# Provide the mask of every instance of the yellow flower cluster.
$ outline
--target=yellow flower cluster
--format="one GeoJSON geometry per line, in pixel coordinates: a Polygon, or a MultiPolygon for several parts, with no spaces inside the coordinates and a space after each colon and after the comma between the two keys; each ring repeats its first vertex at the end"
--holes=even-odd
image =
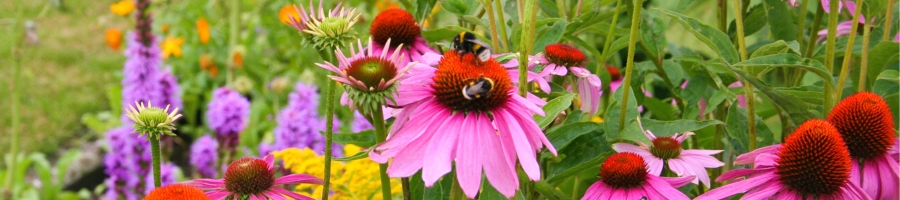
{"type": "MultiPolygon", "coordinates": [[[[378,163],[372,161],[368,159],[359,159],[354,161],[344,162],[332,161],[331,178],[332,189],[331,199],[344,200],[365,199],[382,200],[380,179],[378,163]]],[[[324,164],[325,158],[317,154],[308,148],[302,149],[291,148],[273,153],[275,157],[283,160],[285,167],[293,173],[298,173],[309,174],[320,178],[324,178],[324,164]]],[[[313,197],[320,197],[322,193],[322,185],[300,184],[295,189],[297,193],[313,197]]],[[[399,198],[402,194],[402,188],[399,179],[391,179],[391,190],[392,196],[399,198]]],[[[344,147],[345,155],[353,155],[360,152],[361,148],[353,145],[347,145],[344,147]]]]}

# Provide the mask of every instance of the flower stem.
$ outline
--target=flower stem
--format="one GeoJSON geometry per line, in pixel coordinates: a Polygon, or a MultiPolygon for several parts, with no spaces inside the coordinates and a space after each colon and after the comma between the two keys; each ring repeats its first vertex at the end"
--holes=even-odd
{"type": "MultiPolygon", "coordinates": [[[[858,80],[858,87],[857,92],[861,92],[866,90],[866,86],[868,57],[871,33],[871,29],[869,23],[865,23],[863,29],[863,44],[862,49],[863,49],[860,62],[860,77],[858,80]]],[[[888,32],[887,30],[884,31],[888,32]]]]}
{"type": "MultiPolygon", "coordinates": [[[[755,149],[757,145],[756,136],[755,101],[754,89],[748,81],[744,80],[743,84],[745,93],[747,100],[747,107],[749,138],[749,146],[748,151],[751,151],[755,149]]],[[[741,4],[740,0],[734,0],[735,20],[736,23],[737,37],[741,60],[747,60],[747,53],[744,35],[743,20],[743,13],[741,13],[741,4]]],[[[748,67],[744,67],[743,70],[748,71],[748,67]]]]}
{"type": "Polygon", "coordinates": [[[622,0],[618,0],[616,5],[611,23],[609,28],[606,34],[606,38],[604,42],[603,51],[601,54],[600,58],[596,72],[600,72],[602,70],[606,70],[605,65],[608,58],[608,54],[610,53],[609,49],[613,40],[613,33],[616,27],[617,21],[618,19],[620,6],[622,5],[622,0]]]}
{"type": "Polygon", "coordinates": [[[891,28],[893,21],[893,12],[895,0],[888,0],[887,8],[887,12],[885,18],[884,33],[883,31],[882,41],[889,41],[890,38],[891,28]]]}
{"type": "Polygon", "coordinates": [[[449,195],[449,200],[454,200],[465,199],[465,195],[464,195],[460,185],[456,176],[454,176],[452,181],[450,194],[449,195]]]}
{"type": "Polygon", "coordinates": [[[618,131],[622,131],[624,127],[626,115],[625,114],[628,107],[629,97],[629,93],[631,90],[631,79],[634,66],[634,59],[638,34],[640,29],[642,5],[643,5],[643,0],[637,0],[633,7],[631,25],[630,31],[628,51],[626,63],[626,72],[622,88],[623,94],[618,125],[618,131]]]}
{"type": "MultiPolygon", "coordinates": [[[[330,192],[331,162],[333,155],[332,149],[333,145],[334,109],[336,84],[334,80],[327,80],[326,105],[326,113],[325,117],[326,121],[326,125],[325,136],[326,140],[324,156],[325,157],[323,190],[321,200],[327,200],[330,192]]],[[[320,55],[322,55],[324,59],[330,62],[334,62],[335,55],[329,51],[320,51],[320,55]]]]}
{"type": "MultiPolygon", "coordinates": [[[[506,23],[503,12],[501,2],[500,0],[493,0],[493,2],[495,2],[494,8],[496,8],[497,17],[499,18],[500,26],[499,24],[500,30],[500,44],[503,45],[503,50],[500,52],[509,52],[510,50],[509,41],[508,43],[507,36],[506,23]]],[[[501,47],[497,47],[498,51],[501,47]]]]}
{"type": "MultiPolygon", "coordinates": [[[[12,158],[8,166],[5,183],[4,184],[7,188],[8,192],[12,190],[12,181],[15,174],[18,159],[18,145],[19,117],[18,108],[19,104],[18,97],[18,82],[21,70],[20,57],[18,51],[18,44],[14,44],[11,51],[14,64],[12,81],[11,86],[11,91],[10,99],[11,107],[10,111],[11,117],[11,131],[10,133],[11,137],[10,154],[12,158]]],[[[17,39],[15,43],[19,43],[17,39]]],[[[17,23],[20,20],[16,20],[17,23]]]]}
{"type": "Polygon", "coordinates": [[[239,31],[239,26],[240,22],[239,18],[240,12],[239,8],[240,0],[232,0],[228,2],[230,11],[229,16],[229,39],[228,43],[229,47],[228,59],[226,73],[227,73],[226,78],[227,84],[230,85],[233,81],[234,77],[233,68],[235,68],[235,64],[231,58],[235,51],[235,47],[238,43],[239,31]]]}
{"type": "MultiPolygon", "coordinates": [[[[822,19],[824,16],[824,8],[820,6],[816,6],[818,7],[813,21],[813,26],[811,30],[811,34],[813,33],[812,31],[818,30],[820,28],[822,19]]],[[[817,37],[811,35],[807,44],[807,48],[805,54],[804,52],[804,57],[808,58],[812,58],[817,42],[817,37]]],[[[813,5],[821,5],[817,3],[813,5]]]]}
{"type": "Polygon", "coordinates": [[[161,166],[160,155],[160,144],[159,137],[150,137],[148,136],[150,140],[151,146],[152,161],[154,184],[155,188],[157,188],[161,187],[161,178],[160,180],[161,174],[161,169],[160,164],[161,166]]]}
{"type": "Polygon", "coordinates": [[[728,23],[727,18],[727,0],[718,0],[718,16],[717,14],[718,20],[718,24],[720,31],[728,33],[727,32],[727,27],[728,23]]]}
{"type": "MultiPolygon", "coordinates": [[[[859,24],[862,7],[862,0],[857,0],[856,4],[860,6],[856,6],[853,18],[846,49],[844,54],[843,61],[839,78],[838,84],[835,95],[836,95],[837,99],[841,98],[846,79],[850,70],[849,67],[852,56],[853,48],[857,33],[858,24],[859,24]]],[[[863,53],[868,50],[863,49],[863,53]]],[[[862,74],[865,72],[861,71],[860,73],[862,74]]]]}
{"type": "Polygon", "coordinates": [[[798,25],[799,29],[797,39],[798,43],[799,41],[799,46],[803,46],[804,42],[803,37],[806,29],[805,28],[806,18],[808,3],[811,0],[802,0],[800,8],[800,15],[798,25]]]}
{"type": "MultiPolygon", "coordinates": [[[[383,109],[381,106],[377,106],[375,110],[370,115],[372,119],[375,130],[376,138],[376,144],[382,144],[386,139],[386,132],[384,119],[383,114],[383,109]]],[[[391,190],[390,179],[387,174],[387,170],[388,164],[384,163],[379,165],[380,169],[380,175],[382,190],[383,199],[391,199],[391,190]]]]}
{"type": "Polygon", "coordinates": [[[489,19],[491,34],[492,41],[492,45],[495,49],[500,48],[499,42],[499,38],[497,28],[496,22],[494,14],[494,11],[492,7],[492,1],[494,0],[485,0],[481,2],[483,3],[484,9],[487,13],[489,19]]]}
{"type": "Polygon", "coordinates": [[[526,0],[525,4],[524,13],[525,18],[521,22],[523,26],[523,33],[521,36],[519,48],[519,64],[518,68],[519,72],[519,81],[518,85],[519,89],[519,94],[524,97],[527,95],[527,67],[529,62],[528,55],[530,55],[533,49],[534,41],[534,37],[535,23],[537,11],[537,0],[526,0]]]}
{"type": "Polygon", "coordinates": [[[404,177],[406,178],[401,178],[401,183],[403,191],[403,199],[412,199],[411,195],[411,191],[409,179],[408,177],[404,177]]]}
{"type": "MultiPolygon", "coordinates": [[[[826,45],[825,66],[829,72],[833,73],[834,58],[836,38],[836,32],[838,16],[838,6],[841,1],[830,1],[829,9],[828,24],[828,31],[826,45]]],[[[825,105],[826,110],[830,110],[831,105],[825,105]]],[[[826,96],[827,99],[831,97],[826,96]]]]}

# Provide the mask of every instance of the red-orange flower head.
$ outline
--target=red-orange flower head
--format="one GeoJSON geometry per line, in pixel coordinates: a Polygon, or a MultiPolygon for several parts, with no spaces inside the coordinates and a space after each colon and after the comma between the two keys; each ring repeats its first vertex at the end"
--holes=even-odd
{"type": "Polygon", "coordinates": [[[658,137],[652,141],[653,145],[650,150],[652,154],[656,157],[660,158],[665,159],[677,158],[680,154],[682,150],[681,144],[675,139],[671,137],[658,137]]]}
{"type": "Polygon", "coordinates": [[[210,198],[205,195],[203,191],[195,187],[179,184],[175,184],[157,188],[152,190],[143,200],[175,200],[173,199],[182,200],[209,200],[210,198]]]}
{"type": "Polygon", "coordinates": [[[839,133],[832,125],[825,121],[816,119],[812,119],[805,122],[786,138],[780,151],[776,169],[782,183],[806,195],[813,195],[832,194],[840,189],[849,178],[849,173],[851,168],[850,155],[839,133]]]}
{"type": "Polygon", "coordinates": [[[225,186],[228,191],[239,194],[257,194],[267,190],[274,184],[274,172],[268,169],[268,165],[266,161],[254,158],[243,158],[231,163],[228,168],[225,175],[225,186]]]}
{"type": "Polygon", "coordinates": [[[411,14],[404,10],[398,9],[389,9],[378,14],[372,23],[370,28],[370,32],[375,42],[382,45],[386,44],[387,40],[391,39],[391,47],[395,48],[401,44],[406,47],[410,47],[421,33],[420,27],[416,24],[416,20],[411,14]]]}
{"type": "Polygon", "coordinates": [[[631,188],[639,186],[645,181],[648,172],[643,158],[636,154],[628,152],[624,152],[615,154],[607,158],[601,166],[600,173],[601,181],[610,186],[618,188],[631,188]]]}
{"type": "Polygon", "coordinates": [[[507,101],[509,97],[509,91],[513,88],[507,71],[497,61],[493,59],[483,62],[476,61],[475,55],[470,53],[465,54],[461,57],[456,51],[448,51],[439,62],[432,86],[434,90],[437,101],[454,110],[467,112],[472,111],[486,112],[501,105],[507,101]],[[485,95],[480,95],[477,97],[465,97],[465,88],[470,87],[481,80],[482,76],[486,80],[490,80],[492,85],[485,95]]]}
{"type": "Polygon", "coordinates": [[[611,79],[611,81],[617,81],[621,79],[622,78],[620,70],[616,67],[608,65],[607,64],[606,68],[610,75],[611,79]]]}
{"type": "Polygon", "coordinates": [[[575,66],[579,66],[583,65],[586,59],[585,55],[581,51],[574,47],[569,45],[563,44],[553,44],[545,46],[545,55],[548,61],[555,64],[568,67],[575,66]]]}
{"type": "Polygon", "coordinates": [[[848,97],[840,102],[829,114],[827,119],[840,133],[849,150],[851,157],[856,158],[869,159],[884,155],[893,144],[895,140],[894,121],[890,109],[884,100],[879,96],[873,93],[867,92],[861,92],[848,97]]]}

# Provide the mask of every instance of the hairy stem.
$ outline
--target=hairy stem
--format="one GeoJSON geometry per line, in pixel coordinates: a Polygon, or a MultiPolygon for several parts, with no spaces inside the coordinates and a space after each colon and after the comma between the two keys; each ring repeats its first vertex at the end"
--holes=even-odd
{"type": "MultiPolygon", "coordinates": [[[[329,79],[327,82],[326,103],[326,113],[325,117],[326,121],[326,125],[325,136],[326,140],[324,156],[325,157],[324,176],[323,190],[321,200],[327,200],[330,192],[331,162],[333,155],[332,149],[333,145],[334,110],[336,85],[335,81],[329,79]]],[[[324,59],[330,62],[334,62],[335,55],[326,50],[320,52],[324,59]]]]}
{"type": "Polygon", "coordinates": [[[526,0],[525,5],[525,20],[521,21],[523,26],[523,33],[521,36],[519,47],[519,64],[518,68],[519,72],[519,81],[518,85],[519,89],[519,94],[524,97],[527,95],[527,68],[529,60],[528,57],[532,53],[534,42],[534,37],[535,23],[537,11],[537,0],[526,0]]]}
{"type": "Polygon", "coordinates": [[[866,91],[866,86],[868,57],[871,33],[871,28],[867,22],[863,28],[863,44],[862,49],[863,49],[860,60],[860,77],[858,80],[858,85],[857,92],[866,91]]]}
{"type": "MultiPolygon", "coordinates": [[[[381,106],[378,106],[370,115],[372,119],[375,130],[376,136],[376,143],[379,144],[383,143],[386,139],[386,132],[384,119],[383,114],[383,110],[381,106]]],[[[383,199],[391,199],[391,190],[390,179],[387,174],[387,170],[388,164],[384,163],[379,165],[380,169],[380,176],[382,189],[382,193],[383,199]]]]}
{"type": "MultiPolygon", "coordinates": [[[[499,24],[500,30],[500,44],[503,45],[503,50],[497,53],[502,53],[509,52],[510,50],[510,46],[507,37],[506,23],[503,12],[501,2],[500,0],[491,0],[495,3],[494,7],[496,10],[497,17],[499,18],[500,26],[499,24]]],[[[501,47],[497,47],[498,51],[501,47]]]]}
{"type": "Polygon", "coordinates": [[[798,46],[803,46],[804,42],[803,38],[804,36],[805,30],[807,9],[809,0],[802,0],[799,18],[798,27],[799,29],[797,37],[797,41],[798,41],[800,45],[798,46]]]}
{"type": "Polygon", "coordinates": [[[728,23],[727,18],[727,0],[718,0],[718,16],[717,14],[718,20],[718,24],[720,31],[728,33],[727,32],[727,27],[728,23]]]}
{"type": "Polygon", "coordinates": [[[623,91],[622,104],[620,111],[620,115],[618,125],[618,131],[620,131],[624,128],[625,120],[626,116],[625,115],[627,108],[629,100],[629,93],[631,90],[631,79],[633,72],[634,64],[634,57],[636,48],[636,44],[638,39],[637,37],[639,33],[641,20],[641,15],[643,0],[636,0],[636,2],[633,6],[631,26],[630,31],[628,51],[626,63],[626,74],[624,80],[623,79],[624,84],[622,87],[623,91]]]}
{"type": "MultiPolygon", "coordinates": [[[[804,57],[808,58],[812,58],[817,42],[817,36],[813,36],[811,35],[807,44],[806,53],[805,51],[804,57]]],[[[819,29],[821,25],[821,20],[824,16],[824,8],[820,6],[816,6],[818,7],[815,15],[812,30],[811,32],[819,29]]],[[[821,5],[817,3],[813,5],[821,5]]]]}
{"type": "MultiPolygon", "coordinates": [[[[861,10],[862,10],[862,0],[857,0],[856,4],[860,6],[856,6],[855,11],[853,15],[852,25],[844,55],[840,74],[838,83],[835,94],[837,99],[841,98],[846,79],[850,71],[849,67],[852,56],[853,48],[856,37],[858,25],[859,23],[861,10]]],[[[863,52],[868,51],[864,49],[863,52]]],[[[863,72],[860,73],[863,74],[863,72]]]]}
{"type": "Polygon", "coordinates": [[[161,187],[161,178],[160,180],[161,175],[160,146],[159,136],[155,137],[148,137],[150,140],[151,146],[152,162],[153,172],[154,184],[155,188],[157,188],[161,187]]]}
{"type": "MultiPolygon", "coordinates": [[[[838,16],[838,5],[841,1],[830,1],[829,9],[828,24],[828,32],[826,42],[825,66],[833,75],[833,71],[836,37],[836,32],[838,16]]],[[[826,110],[830,110],[831,105],[825,105],[826,110]]]]}
{"type": "MultiPolygon", "coordinates": [[[[756,147],[756,134],[755,103],[754,90],[751,84],[745,80],[743,84],[747,101],[747,106],[749,138],[749,146],[748,151],[753,151],[756,147]]],[[[741,13],[741,4],[740,0],[734,0],[734,4],[737,39],[740,53],[741,61],[747,60],[747,53],[744,35],[743,20],[743,13],[741,13]]],[[[743,70],[748,71],[748,67],[744,67],[743,70]]]]}
{"type": "Polygon", "coordinates": [[[500,48],[499,42],[499,38],[497,28],[496,22],[494,14],[494,11],[492,7],[492,1],[494,0],[484,0],[486,1],[482,1],[483,7],[484,5],[484,10],[486,10],[489,20],[491,33],[492,42],[492,46],[496,49],[496,48],[500,48]]]}
{"type": "Polygon", "coordinates": [[[885,26],[884,32],[882,37],[882,41],[889,41],[893,21],[893,12],[895,1],[896,0],[888,0],[887,8],[887,12],[885,18],[885,26]]]}
{"type": "Polygon", "coordinates": [[[598,65],[596,72],[600,72],[602,70],[606,70],[605,67],[608,57],[610,47],[613,40],[613,33],[616,27],[617,21],[618,19],[620,6],[623,5],[622,0],[618,0],[616,5],[611,23],[609,28],[607,32],[603,47],[598,65]]]}

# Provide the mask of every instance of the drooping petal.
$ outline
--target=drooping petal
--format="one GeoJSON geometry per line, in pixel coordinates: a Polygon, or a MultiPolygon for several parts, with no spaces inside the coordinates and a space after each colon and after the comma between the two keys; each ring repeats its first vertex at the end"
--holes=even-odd
{"type": "Polygon", "coordinates": [[[491,184],[495,188],[502,194],[507,197],[511,197],[514,195],[519,183],[515,168],[514,161],[507,156],[506,149],[503,144],[499,135],[494,133],[497,131],[490,125],[490,120],[486,117],[478,119],[476,126],[479,139],[488,148],[484,148],[483,166],[486,178],[491,184]]]}
{"type": "Polygon", "coordinates": [[[207,192],[204,194],[208,195],[206,196],[213,200],[219,200],[223,199],[228,196],[232,194],[233,193],[223,190],[217,190],[215,191],[207,192]]]}
{"type": "Polygon", "coordinates": [[[451,114],[443,123],[428,143],[428,145],[424,152],[416,152],[418,153],[428,155],[424,159],[422,174],[423,179],[427,187],[431,187],[435,181],[436,181],[445,174],[450,172],[452,168],[452,161],[454,157],[456,145],[458,137],[457,134],[461,134],[460,129],[465,120],[464,114],[460,113],[451,114]]]}
{"type": "Polygon", "coordinates": [[[476,124],[484,121],[480,120],[483,114],[475,113],[465,117],[468,118],[461,124],[461,129],[458,134],[459,138],[457,142],[455,161],[456,161],[457,178],[461,188],[468,198],[475,198],[481,185],[482,157],[482,144],[478,134],[491,134],[491,132],[479,132],[479,127],[484,126],[490,126],[489,122],[486,124],[476,124]]]}
{"type": "Polygon", "coordinates": [[[778,153],[778,150],[781,146],[781,144],[775,144],[777,145],[772,145],[764,147],[759,148],[753,151],[740,155],[735,159],[734,164],[739,165],[749,164],[753,163],[756,159],[757,156],[763,153],[776,154],[778,153]]]}
{"type": "Polygon", "coordinates": [[[759,186],[755,189],[750,191],[742,197],[742,199],[755,200],[762,200],[771,198],[776,193],[782,190],[785,186],[779,181],[771,181],[759,186]]]}
{"type": "Polygon", "coordinates": [[[216,189],[223,189],[225,188],[224,179],[197,179],[188,181],[180,183],[190,186],[196,187],[203,190],[216,189]]]}
{"type": "Polygon", "coordinates": [[[715,200],[724,199],[739,193],[744,193],[755,187],[748,187],[751,186],[756,186],[772,181],[778,181],[777,178],[778,177],[774,170],[769,170],[771,171],[764,172],[756,176],[753,176],[747,179],[742,180],[734,182],[724,186],[711,190],[706,193],[695,198],[695,200],[715,200]]]}
{"type": "Polygon", "coordinates": [[[642,185],[645,187],[651,187],[655,190],[661,193],[666,195],[668,199],[675,200],[679,200],[684,199],[686,200],[691,199],[683,193],[676,189],[676,187],[680,187],[689,182],[695,177],[669,178],[666,179],[652,175],[648,175],[646,179],[646,183],[642,185]]]}
{"type": "Polygon", "coordinates": [[[290,174],[276,179],[273,184],[277,185],[280,184],[296,184],[300,183],[317,184],[323,184],[323,180],[311,175],[305,174],[290,174]]]}
{"type": "Polygon", "coordinates": [[[540,180],[540,170],[535,157],[535,151],[529,143],[527,137],[525,137],[524,132],[518,124],[513,122],[516,119],[504,110],[500,109],[494,111],[494,116],[498,126],[500,129],[500,135],[503,137],[511,137],[515,150],[523,169],[531,180],[540,180]]]}
{"type": "Polygon", "coordinates": [[[313,198],[307,197],[287,190],[277,186],[275,187],[271,187],[269,190],[279,194],[287,196],[295,199],[296,200],[314,200],[313,198]]]}

